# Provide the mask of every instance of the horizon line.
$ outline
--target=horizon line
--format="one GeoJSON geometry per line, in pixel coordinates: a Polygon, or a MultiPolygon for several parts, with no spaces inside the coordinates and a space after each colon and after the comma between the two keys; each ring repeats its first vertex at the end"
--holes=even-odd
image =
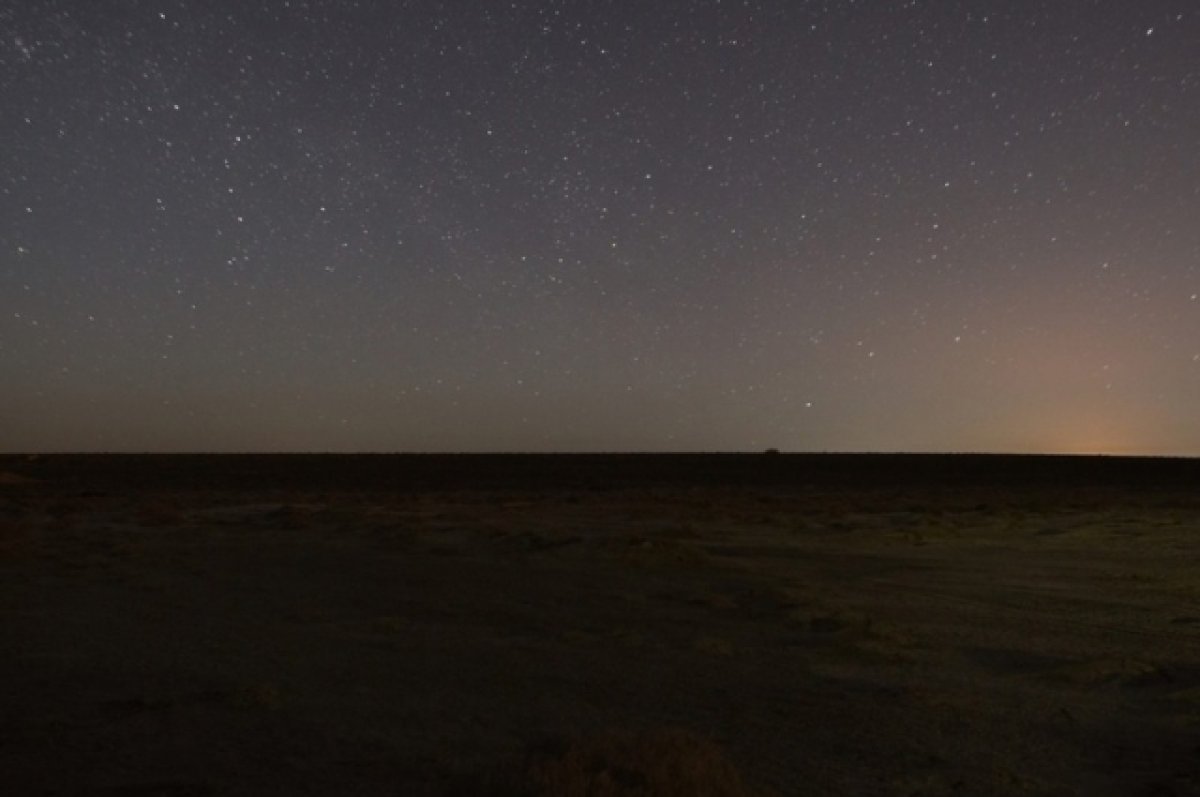
{"type": "Polygon", "coordinates": [[[431,456],[648,456],[773,456],[848,457],[1015,457],[1141,459],[1197,459],[1200,454],[1192,453],[1036,451],[970,450],[948,451],[872,450],[788,450],[769,447],[764,449],[637,450],[633,449],[542,450],[328,450],[274,449],[270,450],[196,449],[165,450],[77,449],[0,451],[0,457],[109,456],[431,456]]]}

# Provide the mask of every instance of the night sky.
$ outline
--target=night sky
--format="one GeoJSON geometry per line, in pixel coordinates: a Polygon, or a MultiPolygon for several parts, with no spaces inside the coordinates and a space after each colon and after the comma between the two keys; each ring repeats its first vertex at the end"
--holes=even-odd
{"type": "Polygon", "coordinates": [[[1193,0],[891,0],[628,2],[6,0],[0,4],[0,451],[611,451],[714,450],[1200,453],[1200,6],[1193,0]]]}

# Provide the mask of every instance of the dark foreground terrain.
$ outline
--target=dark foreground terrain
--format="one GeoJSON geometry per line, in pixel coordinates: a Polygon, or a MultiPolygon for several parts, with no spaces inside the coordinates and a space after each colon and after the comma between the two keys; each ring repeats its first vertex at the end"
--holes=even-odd
{"type": "Polygon", "coordinates": [[[1200,787],[1200,460],[1035,457],[778,455],[667,456],[0,456],[0,794],[189,795],[259,794],[752,795],[1194,795],[1200,787]]]}

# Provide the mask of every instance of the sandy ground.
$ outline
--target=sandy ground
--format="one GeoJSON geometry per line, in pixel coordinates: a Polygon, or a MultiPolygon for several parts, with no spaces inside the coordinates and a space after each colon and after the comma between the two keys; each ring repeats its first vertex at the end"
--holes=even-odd
{"type": "Polygon", "coordinates": [[[1048,492],[695,486],[554,490],[285,491],[260,488],[69,490],[9,468],[0,492],[0,791],[13,795],[451,794],[551,738],[675,728],[717,744],[748,784],[785,795],[1188,795],[1200,793],[1200,503],[1196,497],[1107,490],[1081,497],[1048,492]]]}

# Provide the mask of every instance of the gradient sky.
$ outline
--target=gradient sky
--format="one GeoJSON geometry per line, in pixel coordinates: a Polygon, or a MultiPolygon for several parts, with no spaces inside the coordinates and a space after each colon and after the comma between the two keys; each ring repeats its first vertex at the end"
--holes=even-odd
{"type": "Polygon", "coordinates": [[[1200,6],[1193,0],[887,0],[634,2],[27,0],[0,5],[0,450],[368,450],[372,451],[617,450],[982,451],[1200,454],[1200,6]]]}

